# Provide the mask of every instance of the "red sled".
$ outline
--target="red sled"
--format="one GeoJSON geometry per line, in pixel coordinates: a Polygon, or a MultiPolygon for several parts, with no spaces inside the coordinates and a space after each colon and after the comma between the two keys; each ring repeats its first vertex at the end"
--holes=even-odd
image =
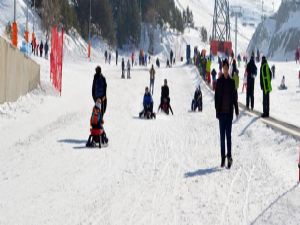
{"type": "Polygon", "coordinates": [[[86,144],[86,147],[96,147],[98,143],[99,148],[109,145],[108,144],[108,139],[104,130],[103,129],[99,129],[91,128],[90,131],[90,135],[86,144]]]}

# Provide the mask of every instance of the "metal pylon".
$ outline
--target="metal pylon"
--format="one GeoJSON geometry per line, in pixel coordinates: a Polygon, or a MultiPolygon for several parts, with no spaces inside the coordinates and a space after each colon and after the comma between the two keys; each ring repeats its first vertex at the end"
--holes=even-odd
{"type": "Polygon", "coordinates": [[[212,40],[215,40],[223,42],[232,40],[231,39],[230,32],[230,26],[229,7],[229,1],[227,0],[215,0],[215,4],[213,22],[213,27],[212,40]]]}

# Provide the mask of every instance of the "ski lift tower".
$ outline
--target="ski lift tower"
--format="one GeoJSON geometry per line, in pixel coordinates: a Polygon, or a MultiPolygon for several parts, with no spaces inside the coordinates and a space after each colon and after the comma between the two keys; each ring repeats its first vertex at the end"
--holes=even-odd
{"type": "Polygon", "coordinates": [[[230,32],[229,1],[227,0],[215,0],[214,14],[213,19],[213,29],[211,43],[211,53],[216,56],[219,52],[223,53],[228,54],[228,55],[232,53],[232,45],[230,32]]]}

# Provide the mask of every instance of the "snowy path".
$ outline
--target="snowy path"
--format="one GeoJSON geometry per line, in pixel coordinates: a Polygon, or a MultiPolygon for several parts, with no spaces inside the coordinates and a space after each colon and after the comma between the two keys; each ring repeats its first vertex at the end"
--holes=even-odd
{"type": "Polygon", "coordinates": [[[11,114],[0,115],[0,224],[110,224],[114,225],[135,224],[170,224],[174,225],[209,224],[296,224],[300,220],[299,203],[299,187],[294,185],[297,175],[296,167],[299,142],[275,132],[253,118],[243,115],[233,126],[233,167],[231,171],[219,169],[220,160],[218,126],[215,116],[213,96],[202,86],[204,98],[204,110],[202,114],[188,112],[195,85],[199,82],[196,70],[192,67],[179,66],[174,69],[158,69],[154,99],[157,110],[161,86],[164,78],[168,78],[171,95],[171,103],[176,115],[170,116],[159,114],[157,120],[153,121],[140,120],[136,118],[141,108],[141,102],[144,88],[148,83],[148,69],[140,68],[134,69],[131,80],[121,80],[119,70],[115,67],[103,66],[103,71],[107,78],[109,88],[108,97],[108,109],[105,119],[105,126],[110,142],[109,148],[91,150],[82,148],[88,136],[89,120],[92,105],[91,90],[92,76],[96,63],[65,63],[64,74],[64,91],[62,99],[52,96],[35,97],[31,100],[25,99],[31,105],[22,104],[11,114]]]}

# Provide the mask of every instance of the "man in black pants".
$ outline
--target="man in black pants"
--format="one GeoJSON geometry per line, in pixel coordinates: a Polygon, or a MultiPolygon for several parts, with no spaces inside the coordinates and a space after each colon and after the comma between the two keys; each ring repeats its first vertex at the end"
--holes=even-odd
{"type": "Polygon", "coordinates": [[[226,157],[225,150],[225,135],[227,140],[227,150],[228,168],[231,168],[232,163],[231,146],[232,146],[231,141],[232,122],[233,118],[233,111],[235,107],[236,116],[239,116],[239,111],[237,99],[237,93],[234,80],[230,78],[229,73],[229,64],[227,58],[223,62],[223,73],[221,77],[217,81],[216,89],[215,94],[215,102],[216,116],[219,121],[220,138],[221,146],[221,167],[225,167],[225,161],[226,157]]]}
{"type": "Polygon", "coordinates": [[[102,73],[101,68],[100,66],[97,66],[96,71],[96,75],[95,73],[93,83],[92,90],[92,94],[94,102],[96,103],[99,98],[101,101],[101,112],[103,118],[106,111],[107,103],[106,91],[107,93],[107,85],[106,80],[102,73]]]}
{"type": "Polygon", "coordinates": [[[163,109],[163,104],[166,99],[168,107],[166,114],[167,112],[167,115],[169,110],[170,110],[173,116],[173,111],[171,106],[170,104],[169,89],[167,82],[167,79],[165,79],[164,82],[164,86],[162,86],[161,91],[161,102],[159,106],[158,111],[161,109],[163,109]]]}
{"type": "Polygon", "coordinates": [[[265,118],[265,117],[269,117],[270,105],[270,94],[272,90],[271,79],[272,81],[272,73],[269,67],[267,60],[265,56],[263,56],[260,70],[260,81],[261,89],[263,93],[263,113],[261,116],[265,118]]]}
{"type": "Polygon", "coordinates": [[[246,102],[246,106],[249,111],[249,104],[251,100],[251,110],[253,110],[254,106],[254,94],[255,78],[257,74],[257,68],[255,64],[254,57],[255,56],[252,56],[250,61],[247,66],[247,85],[246,102]]]}

